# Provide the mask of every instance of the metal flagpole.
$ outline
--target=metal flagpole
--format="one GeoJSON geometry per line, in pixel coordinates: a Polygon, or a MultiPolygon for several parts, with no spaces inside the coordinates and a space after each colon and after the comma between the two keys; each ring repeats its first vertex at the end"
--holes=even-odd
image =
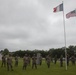
{"type": "Polygon", "coordinates": [[[63,3],[63,19],[64,31],[64,36],[65,48],[65,61],[66,71],[67,69],[67,55],[66,44],[66,34],[65,23],[64,11],[64,1],[63,3]]]}

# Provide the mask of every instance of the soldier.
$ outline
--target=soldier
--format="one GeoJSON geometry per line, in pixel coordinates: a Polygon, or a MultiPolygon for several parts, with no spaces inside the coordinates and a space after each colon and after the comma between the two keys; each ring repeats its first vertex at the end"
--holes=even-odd
{"type": "Polygon", "coordinates": [[[35,55],[35,53],[32,58],[32,70],[34,67],[34,65],[37,70],[37,64],[36,63],[37,57],[35,55]]]}
{"type": "Polygon", "coordinates": [[[49,69],[50,67],[50,59],[51,61],[50,55],[47,55],[46,60],[46,62],[49,69]]]}
{"type": "Polygon", "coordinates": [[[4,54],[2,57],[2,63],[1,67],[4,67],[2,66],[6,67],[6,58],[4,54]]]}
{"type": "Polygon", "coordinates": [[[67,53],[67,66],[69,66],[69,55],[67,53]]]}
{"type": "Polygon", "coordinates": [[[53,59],[54,60],[52,56],[51,58],[51,62],[53,63],[53,59]]]}
{"type": "Polygon", "coordinates": [[[39,58],[40,64],[41,66],[42,64],[42,58],[41,54],[39,58]]]}
{"type": "Polygon", "coordinates": [[[55,65],[57,61],[57,56],[56,54],[54,59],[55,63],[54,61],[55,65]]]}
{"type": "Polygon", "coordinates": [[[18,64],[18,56],[15,56],[15,65],[17,68],[18,64]]]}
{"type": "Polygon", "coordinates": [[[28,58],[26,53],[25,56],[23,58],[23,71],[25,69],[26,70],[28,62],[28,58]]]}
{"type": "Polygon", "coordinates": [[[73,65],[75,65],[75,58],[74,54],[71,58],[72,64],[73,65]]]}
{"type": "Polygon", "coordinates": [[[61,54],[60,61],[60,67],[63,67],[63,56],[61,54]]]}
{"type": "Polygon", "coordinates": [[[30,54],[28,57],[28,65],[30,65],[31,59],[30,54]]]}
{"type": "Polygon", "coordinates": [[[7,68],[8,72],[10,68],[12,72],[13,70],[12,61],[12,57],[10,53],[9,56],[7,58],[7,68]]]}

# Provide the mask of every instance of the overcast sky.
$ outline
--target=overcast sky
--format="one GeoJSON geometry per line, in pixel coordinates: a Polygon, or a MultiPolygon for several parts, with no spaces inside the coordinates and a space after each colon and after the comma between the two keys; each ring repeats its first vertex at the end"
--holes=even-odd
{"type": "MultiPolygon", "coordinates": [[[[21,50],[25,50],[30,49],[30,50],[39,49],[49,50],[51,48],[60,48],[65,46],[64,41],[64,33],[63,16],[63,12],[53,13],[53,8],[57,6],[62,3],[62,0],[0,0],[0,50],[7,48],[9,49],[9,51],[21,50]]],[[[65,17],[65,21],[66,35],[66,46],[72,45],[76,45],[76,17],[71,17],[70,19],[66,19],[66,15],[65,17]]],[[[76,9],[76,0],[63,0],[64,2],[64,15],[65,15],[69,12],[75,9],[76,9]]]]}

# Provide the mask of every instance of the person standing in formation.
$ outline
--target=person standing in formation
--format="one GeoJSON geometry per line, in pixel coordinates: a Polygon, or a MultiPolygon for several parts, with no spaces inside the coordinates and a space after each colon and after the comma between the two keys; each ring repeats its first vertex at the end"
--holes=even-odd
{"type": "Polygon", "coordinates": [[[41,66],[42,64],[42,58],[41,54],[39,58],[40,64],[41,66]]]}
{"type": "Polygon", "coordinates": [[[75,65],[75,56],[73,54],[71,58],[72,65],[75,65]]]}
{"type": "Polygon", "coordinates": [[[54,64],[56,64],[57,60],[57,55],[55,55],[54,60],[54,64]]]}
{"type": "Polygon", "coordinates": [[[32,69],[33,69],[35,65],[35,69],[37,69],[37,64],[36,63],[37,57],[35,55],[35,53],[32,58],[32,69]]]}
{"type": "Polygon", "coordinates": [[[69,66],[69,55],[67,53],[67,66],[69,66]]]}
{"type": "Polygon", "coordinates": [[[60,67],[63,67],[63,56],[61,54],[60,59],[60,67]]]}
{"type": "Polygon", "coordinates": [[[18,56],[16,54],[15,59],[15,65],[17,68],[18,64],[18,56]]]}
{"type": "Polygon", "coordinates": [[[1,67],[4,67],[2,66],[6,67],[6,56],[4,54],[2,57],[2,63],[1,67]]]}
{"type": "Polygon", "coordinates": [[[28,62],[28,58],[26,53],[25,56],[23,58],[23,71],[25,69],[26,70],[28,62]]]}
{"type": "Polygon", "coordinates": [[[29,54],[28,59],[28,64],[29,66],[31,62],[31,58],[29,54]]]}
{"type": "Polygon", "coordinates": [[[48,68],[50,68],[50,63],[51,59],[49,54],[48,56],[47,54],[46,61],[48,68]]]}
{"type": "Polygon", "coordinates": [[[9,56],[7,58],[7,69],[9,72],[10,68],[12,72],[13,71],[12,60],[12,55],[10,53],[9,56]]]}

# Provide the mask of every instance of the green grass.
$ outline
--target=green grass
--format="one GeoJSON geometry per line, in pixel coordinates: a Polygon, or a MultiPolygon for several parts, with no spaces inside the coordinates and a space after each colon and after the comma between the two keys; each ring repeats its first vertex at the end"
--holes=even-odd
{"type": "MultiPolygon", "coordinates": [[[[76,75],[76,64],[74,67],[70,62],[70,67],[69,65],[67,72],[65,69],[65,65],[62,67],[61,68],[59,62],[57,62],[56,66],[55,64],[51,62],[50,68],[47,68],[47,66],[44,60],[41,66],[38,65],[37,67],[39,68],[35,69],[33,69],[32,70],[31,65],[27,67],[27,69],[26,70],[22,70],[22,63],[23,65],[22,60],[19,60],[19,66],[17,67],[13,66],[14,71],[7,71],[7,68],[1,67],[0,68],[0,75],[76,75]]],[[[1,62],[0,60],[0,64],[1,66],[1,62]]],[[[13,63],[14,65],[14,62],[13,63]]]]}

